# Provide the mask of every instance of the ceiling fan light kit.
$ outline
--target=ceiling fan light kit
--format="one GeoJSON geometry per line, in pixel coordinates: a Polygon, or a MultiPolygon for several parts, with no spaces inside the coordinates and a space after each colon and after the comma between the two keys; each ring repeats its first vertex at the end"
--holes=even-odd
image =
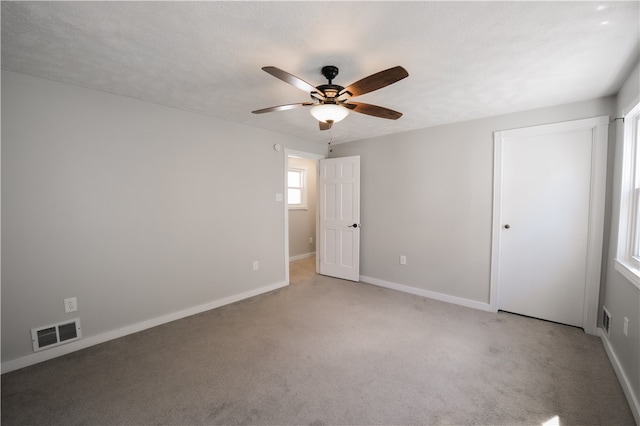
{"type": "Polygon", "coordinates": [[[326,123],[336,123],[342,120],[349,114],[349,110],[345,107],[335,104],[319,104],[312,107],[310,111],[311,115],[319,121],[326,123]]]}
{"type": "Polygon", "coordinates": [[[333,84],[333,79],[337,76],[339,71],[336,66],[324,66],[321,71],[329,83],[315,87],[301,79],[276,67],[269,66],[261,68],[266,72],[310,94],[312,102],[306,102],[276,106],[252,111],[255,114],[292,109],[294,108],[311,106],[310,114],[318,120],[320,130],[326,130],[331,128],[332,124],[343,120],[352,111],[358,112],[380,118],[395,120],[401,117],[402,113],[380,106],[350,101],[351,98],[385,87],[407,77],[408,73],[403,67],[398,66],[373,74],[345,87],[333,84]]]}

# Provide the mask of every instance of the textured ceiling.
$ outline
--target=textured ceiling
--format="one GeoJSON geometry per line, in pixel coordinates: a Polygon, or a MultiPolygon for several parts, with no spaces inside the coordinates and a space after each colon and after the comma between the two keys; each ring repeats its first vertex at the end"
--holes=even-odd
{"type": "Polygon", "coordinates": [[[122,95],[292,135],[320,143],[328,141],[328,132],[321,132],[306,108],[256,115],[249,111],[270,106],[309,100],[309,95],[263,72],[261,66],[274,65],[315,85],[326,83],[319,70],[324,65],[337,65],[341,70],[334,83],[345,86],[368,75],[400,64],[409,71],[409,78],[354,100],[380,105],[405,113],[402,119],[391,121],[354,113],[332,128],[333,144],[499,114],[595,98],[615,93],[639,56],[640,2],[170,2],[2,2],[2,69],[122,95]]]}

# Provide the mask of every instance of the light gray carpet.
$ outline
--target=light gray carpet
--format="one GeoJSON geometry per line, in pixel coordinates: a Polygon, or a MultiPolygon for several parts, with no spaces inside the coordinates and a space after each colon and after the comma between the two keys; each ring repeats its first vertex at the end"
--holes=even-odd
{"type": "Polygon", "coordinates": [[[109,342],[2,376],[2,425],[203,424],[353,424],[540,424],[558,414],[561,425],[633,425],[632,415],[599,339],[578,329],[504,313],[492,314],[363,284],[314,275],[312,258],[292,263],[292,286],[109,342]]]}

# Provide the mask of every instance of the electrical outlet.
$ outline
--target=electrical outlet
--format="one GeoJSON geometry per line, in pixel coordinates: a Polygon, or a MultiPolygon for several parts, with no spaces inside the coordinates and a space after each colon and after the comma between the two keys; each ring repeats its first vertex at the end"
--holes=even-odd
{"type": "Polygon", "coordinates": [[[65,299],[64,300],[65,313],[77,312],[77,299],[78,298],[74,297],[73,298],[69,298],[65,299]]]}
{"type": "Polygon", "coordinates": [[[253,261],[253,270],[255,271],[259,270],[259,261],[255,260],[257,261],[253,261]]]}
{"type": "Polygon", "coordinates": [[[627,317],[624,317],[623,332],[624,336],[628,337],[628,331],[629,321],[627,317]]]}
{"type": "Polygon", "coordinates": [[[407,261],[406,256],[402,255],[400,257],[400,264],[402,265],[406,265],[407,263],[407,261]]]}

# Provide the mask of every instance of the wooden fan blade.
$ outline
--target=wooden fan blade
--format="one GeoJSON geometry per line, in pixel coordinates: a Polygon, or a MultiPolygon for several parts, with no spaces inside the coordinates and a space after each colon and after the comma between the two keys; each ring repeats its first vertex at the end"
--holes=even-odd
{"type": "Polygon", "coordinates": [[[374,91],[387,86],[407,77],[409,74],[402,66],[397,66],[392,68],[373,74],[358,81],[344,88],[339,94],[339,96],[349,94],[353,97],[374,91]]]}
{"type": "Polygon", "coordinates": [[[328,130],[331,128],[332,124],[332,122],[324,123],[326,122],[319,121],[319,127],[321,131],[324,130],[328,130]]]}
{"type": "Polygon", "coordinates": [[[259,114],[276,111],[282,111],[296,108],[298,107],[314,105],[314,103],[310,102],[303,102],[305,103],[288,104],[261,109],[253,111],[251,112],[254,114],[259,114]]]}
{"type": "Polygon", "coordinates": [[[291,74],[276,67],[272,66],[266,66],[261,69],[277,78],[298,88],[308,93],[313,92],[317,92],[324,96],[324,94],[315,87],[303,80],[291,74]]]}
{"type": "Polygon", "coordinates": [[[383,107],[375,105],[357,102],[350,102],[346,103],[341,104],[356,112],[382,118],[394,120],[400,118],[403,114],[399,112],[383,107]]]}

